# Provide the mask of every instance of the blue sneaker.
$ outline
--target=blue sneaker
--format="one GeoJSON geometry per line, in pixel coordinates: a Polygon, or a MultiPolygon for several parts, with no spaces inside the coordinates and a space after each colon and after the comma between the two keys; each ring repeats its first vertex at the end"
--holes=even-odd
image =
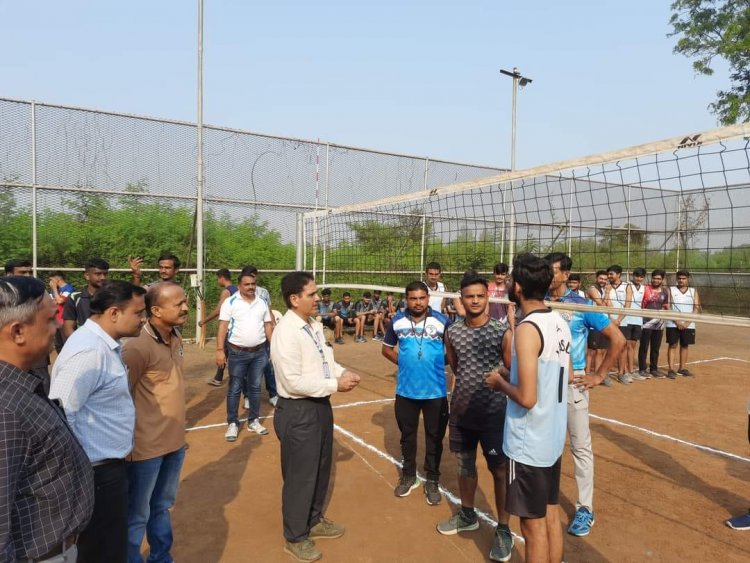
{"type": "Polygon", "coordinates": [[[595,522],[594,513],[586,507],[583,506],[578,508],[571,524],[568,529],[569,534],[579,537],[587,536],[590,532],[595,522]]]}
{"type": "Polygon", "coordinates": [[[726,521],[726,525],[733,529],[738,530],[750,530],[750,510],[748,513],[732,518],[726,521]]]}

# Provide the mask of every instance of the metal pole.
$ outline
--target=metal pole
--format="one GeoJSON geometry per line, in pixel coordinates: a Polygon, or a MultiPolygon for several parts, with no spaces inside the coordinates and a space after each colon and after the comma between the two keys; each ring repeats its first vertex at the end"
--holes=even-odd
{"type": "MultiPolygon", "coordinates": [[[[322,252],[322,267],[323,271],[322,278],[322,282],[324,285],[326,281],[327,247],[329,240],[329,227],[330,221],[327,219],[324,224],[325,231],[324,236],[324,240],[322,252]]],[[[325,190],[325,208],[328,209],[329,201],[329,181],[330,177],[329,173],[330,159],[330,144],[326,142],[326,167],[325,190]]]]}
{"type": "MultiPolygon", "coordinates": [[[[426,242],[426,207],[423,208],[422,223],[420,256],[420,273],[424,271],[426,242]]],[[[428,188],[428,180],[429,158],[425,158],[425,163],[423,179],[423,188],[426,192],[428,188]]]]}
{"type": "Polygon", "coordinates": [[[570,180],[570,185],[571,185],[569,202],[568,217],[568,256],[572,258],[572,220],[573,204],[575,184],[575,180],[570,180]]]}
{"type": "Polygon", "coordinates": [[[304,268],[305,246],[304,221],[304,213],[296,213],[296,254],[295,269],[301,272],[304,268]]]}
{"type": "Polygon", "coordinates": [[[36,146],[36,104],[33,100],[31,103],[31,155],[32,177],[32,261],[33,275],[37,278],[38,256],[38,244],[37,235],[38,237],[37,215],[38,211],[37,206],[37,169],[36,146]]]}
{"type": "Polygon", "coordinates": [[[677,198],[677,224],[676,235],[677,233],[676,242],[676,264],[675,271],[679,271],[680,245],[682,233],[681,200],[680,195],[677,198]]]}
{"type": "MultiPolygon", "coordinates": [[[[199,297],[203,295],[204,261],[203,201],[204,197],[204,173],[203,150],[203,0],[198,0],[198,50],[197,73],[197,190],[196,213],[196,260],[197,290],[199,297]]],[[[203,301],[201,297],[197,300],[196,323],[196,341],[201,342],[202,327],[198,323],[202,317],[203,301]]]]}
{"type": "MultiPolygon", "coordinates": [[[[312,275],[316,276],[317,264],[318,240],[319,218],[316,212],[314,219],[313,232],[313,246],[312,269],[312,275]]],[[[315,211],[317,212],[319,208],[319,197],[320,193],[319,186],[320,167],[319,162],[320,158],[320,144],[319,139],[316,148],[316,172],[315,195],[315,211]]]]}
{"type": "Polygon", "coordinates": [[[505,235],[506,225],[505,214],[506,216],[505,207],[505,200],[507,185],[507,183],[505,183],[501,192],[502,221],[501,239],[500,258],[500,262],[504,262],[505,235]]]}

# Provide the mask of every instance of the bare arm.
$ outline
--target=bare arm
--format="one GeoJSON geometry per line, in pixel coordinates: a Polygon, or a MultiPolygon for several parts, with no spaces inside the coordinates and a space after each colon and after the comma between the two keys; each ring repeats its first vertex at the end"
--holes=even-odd
{"type": "Polygon", "coordinates": [[[62,329],[63,341],[65,341],[72,335],[75,330],[76,326],[76,321],[72,320],[64,320],[63,323],[62,329]]]}
{"type": "Polygon", "coordinates": [[[528,323],[521,323],[515,333],[516,360],[518,364],[518,385],[513,385],[501,377],[497,382],[500,391],[504,392],[507,396],[524,408],[529,409],[533,408],[537,402],[537,382],[538,360],[541,344],[541,339],[539,333],[535,327],[528,323]]]}
{"type": "MultiPolygon", "coordinates": [[[[271,340],[274,327],[274,325],[273,321],[266,321],[268,322],[264,322],[264,330],[267,341],[270,342],[271,340]]],[[[273,315],[270,316],[273,318],[273,315]]]]}
{"type": "Polygon", "coordinates": [[[383,356],[394,364],[398,365],[398,354],[397,350],[393,347],[384,344],[381,348],[381,352],[383,356]]]}
{"type": "Polygon", "coordinates": [[[228,330],[228,326],[229,322],[220,320],[218,330],[216,342],[216,354],[215,352],[216,363],[218,367],[223,367],[226,363],[226,356],[224,350],[226,337],[228,330]]]}
{"type": "Polygon", "coordinates": [[[128,265],[130,266],[132,274],[132,283],[135,285],[140,285],[141,275],[141,271],[140,271],[143,260],[144,259],[140,257],[136,257],[128,256],[128,265]]]}
{"type": "Polygon", "coordinates": [[[587,296],[598,306],[604,306],[605,304],[604,299],[600,295],[599,291],[594,287],[596,286],[592,286],[588,289],[587,296]]]}
{"type": "Polygon", "coordinates": [[[203,321],[199,321],[199,326],[203,326],[209,322],[213,321],[214,319],[218,318],[220,311],[221,306],[225,300],[229,297],[229,289],[223,289],[220,295],[219,302],[209,316],[206,317],[203,321]]]}
{"type": "Polygon", "coordinates": [[[611,323],[600,332],[609,340],[610,345],[596,372],[595,373],[586,375],[580,378],[582,388],[590,389],[600,384],[605,379],[610,368],[616,361],[626,344],[625,338],[615,323],[611,323]]]}

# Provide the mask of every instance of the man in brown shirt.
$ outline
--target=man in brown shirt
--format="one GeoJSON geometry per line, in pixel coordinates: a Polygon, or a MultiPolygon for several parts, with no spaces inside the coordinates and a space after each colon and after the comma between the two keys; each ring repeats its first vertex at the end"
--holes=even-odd
{"type": "Polygon", "coordinates": [[[127,341],[123,347],[123,358],[129,370],[129,382],[136,413],[134,448],[128,463],[129,500],[128,535],[128,559],[130,563],[142,561],[140,549],[147,528],[151,561],[171,561],[172,529],[169,511],[174,505],[185,452],[185,407],[182,339],[176,328],[184,324],[188,313],[187,298],[181,287],[173,282],[161,282],[151,286],[146,295],[146,309],[148,320],[138,337],[127,341]]]}

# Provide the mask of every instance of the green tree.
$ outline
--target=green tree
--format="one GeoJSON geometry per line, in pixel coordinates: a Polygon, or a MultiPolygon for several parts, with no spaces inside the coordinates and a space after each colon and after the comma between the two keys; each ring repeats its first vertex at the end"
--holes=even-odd
{"type": "Polygon", "coordinates": [[[750,120],[750,2],[746,0],[676,0],[670,5],[673,12],[670,21],[674,31],[667,36],[680,36],[672,52],[696,59],[692,66],[698,74],[713,75],[712,63],[717,57],[725,60],[729,66],[730,89],[717,91],[717,100],[708,107],[717,116],[722,124],[727,125],[750,120]]]}

